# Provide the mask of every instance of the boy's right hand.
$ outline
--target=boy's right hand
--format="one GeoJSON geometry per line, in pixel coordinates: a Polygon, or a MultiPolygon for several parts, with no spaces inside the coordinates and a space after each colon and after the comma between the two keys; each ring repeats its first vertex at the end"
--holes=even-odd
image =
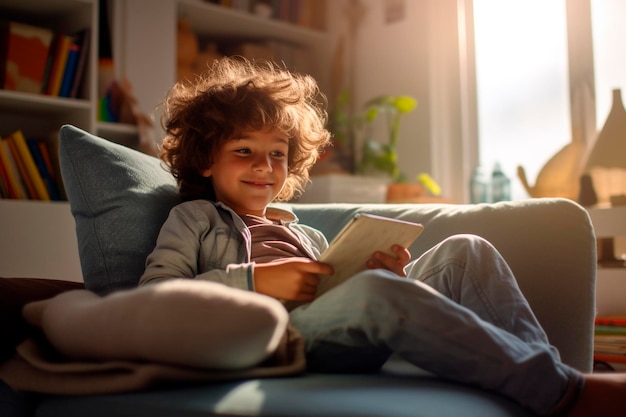
{"type": "Polygon", "coordinates": [[[262,264],[255,264],[254,269],[254,283],[256,292],[280,299],[292,301],[301,301],[308,302],[313,300],[319,283],[319,274],[330,275],[334,273],[333,269],[330,265],[307,258],[295,257],[297,258],[286,258],[262,264]]]}

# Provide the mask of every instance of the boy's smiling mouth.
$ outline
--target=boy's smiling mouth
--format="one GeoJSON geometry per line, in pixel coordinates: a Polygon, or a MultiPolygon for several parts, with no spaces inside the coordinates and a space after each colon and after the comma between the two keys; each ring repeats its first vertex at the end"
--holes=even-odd
{"type": "Polygon", "coordinates": [[[243,183],[249,185],[259,187],[266,187],[271,186],[274,184],[272,182],[260,180],[242,180],[243,183]]]}

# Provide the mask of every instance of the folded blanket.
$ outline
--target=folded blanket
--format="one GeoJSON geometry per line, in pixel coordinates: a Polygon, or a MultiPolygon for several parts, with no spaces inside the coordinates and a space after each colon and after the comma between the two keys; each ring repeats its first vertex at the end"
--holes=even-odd
{"type": "Polygon", "coordinates": [[[235,289],[211,282],[181,279],[145,287],[121,291],[102,297],[86,290],[70,291],[47,300],[27,304],[22,312],[26,320],[41,329],[44,338],[31,337],[18,346],[15,356],[0,366],[0,378],[16,390],[56,394],[80,395],[132,391],[174,382],[212,381],[244,378],[294,375],[303,371],[305,366],[303,341],[299,333],[288,325],[288,313],[278,301],[259,294],[235,289]]]}

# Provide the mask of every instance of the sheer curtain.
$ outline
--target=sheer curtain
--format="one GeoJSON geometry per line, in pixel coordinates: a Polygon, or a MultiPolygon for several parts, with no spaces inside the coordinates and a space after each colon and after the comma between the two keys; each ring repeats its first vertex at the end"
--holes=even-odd
{"type": "Polygon", "coordinates": [[[623,45],[626,38],[626,0],[592,0],[591,5],[591,11],[593,34],[594,60],[596,95],[597,123],[598,130],[602,127],[609,112],[612,102],[612,89],[621,88],[623,101],[626,101],[626,49],[623,45]]]}

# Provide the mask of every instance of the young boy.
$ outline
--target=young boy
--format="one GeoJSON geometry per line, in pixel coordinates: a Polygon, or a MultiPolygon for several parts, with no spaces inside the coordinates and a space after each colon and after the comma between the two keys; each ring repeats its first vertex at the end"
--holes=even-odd
{"type": "Polygon", "coordinates": [[[407,248],[393,246],[394,257],[375,252],[367,263],[368,269],[314,300],[319,274],[333,274],[331,266],[315,261],[328,244],[321,232],[298,223],[293,214],[270,206],[271,202],[288,200],[306,184],[309,170],[330,138],[317,84],[308,76],[294,74],[267,63],[256,64],[234,58],[217,61],[194,85],[180,84],[173,88],[166,100],[163,120],[167,133],[162,145],[161,156],[177,180],[185,202],[174,208],[163,226],[154,251],[149,255],[140,286],[174,278],[205,279],[271,296],[284,301],[293,325],[305,336],[308,366],[311,370],[334,372],[360,372],[378,369],[393,352],[442,377],[499,392],[542,415],[622,415],[626,409],[626,376],[622,374],[584,375],[561,362],[520,291],[509,267],[494,247],[480,237],[468,235],[451,236],[411,263],[407,248]]]}

